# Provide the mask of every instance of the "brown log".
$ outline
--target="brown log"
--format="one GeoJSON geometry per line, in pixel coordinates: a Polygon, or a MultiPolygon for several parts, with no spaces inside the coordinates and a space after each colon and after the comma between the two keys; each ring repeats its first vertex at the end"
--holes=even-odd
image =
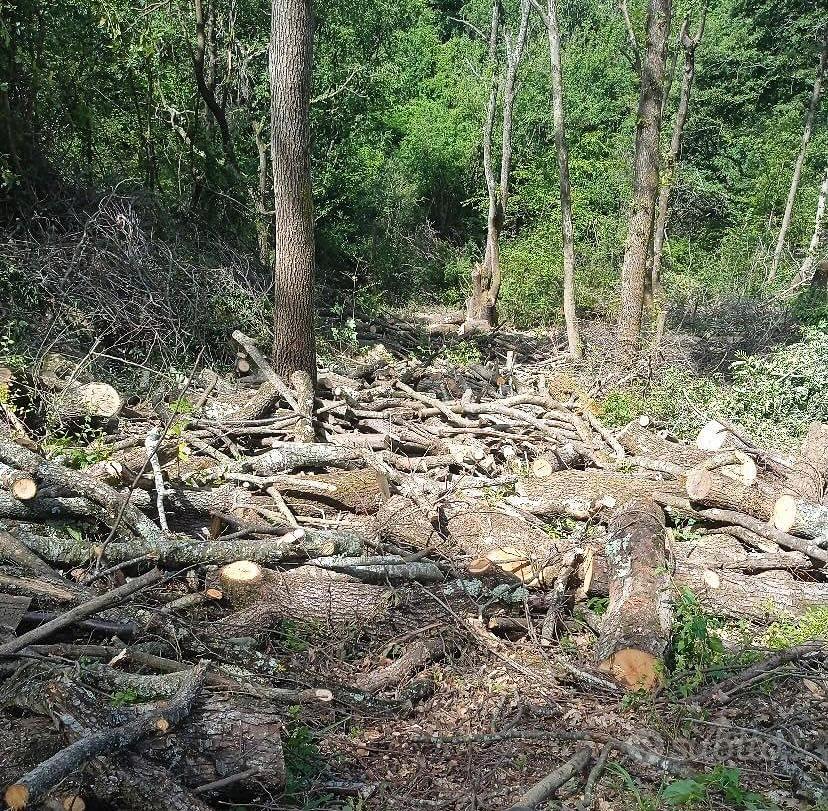
{"type": "Polygon", "coordinates": [[[52,418],[62,423],[86,419],[108,420],[118,416],[123,406],[123,399],[114,387],[101,381],[83,384],[73,383],[55,394],[48,397],[48,410],[52,418]]]}
{"type": "Polygon", "coordinates": [[[791,495],[786,494],[779,497],[774,505],[773,516],[773,525],[780,531],[811,539],[820,539],[824,545],[828,544],[828,507],[819,503],[813,503],[791,495]]]}
{"type": "Polygon", "coordinates": [[[552,584],[560,569],[561,553],[558,542],[540,527],[535,526],[508,509],[498,509],[484,503],[458,503],[445,511],[445,523],[446,531],[453,542],[476,561],[476,569],[487,575],[490,570],[482,560],[487,560],[513,578],[533,587],[552,584]]]}
{"type": "Polygon", "coordinates": [[[203,682],[206,665],[200,664],[193,668],[185,679],[181,679],[181,685],[175,696],[163,706],[146,711],[120,726],[89,732],[24,775],[6,789],[4,796],[5,801],[11,809],[21,809],[36,802],[72,771],[98,755],[117,752],[150,735],[164,733],[188,715],[203,682]]]}
{"type": "Polygon", "coordinates": [[[828,424],[814,422],[810,424],[807,434],[802,443],[800,457],[790,472],[783,488],[783,495],[787,495],[815,503],[819,503],[826,491],[826,482],[828,482],[828,424]]]}
{"type": "Polygon", "coordinates": [[[356,681],[355,685],[360,691],[371,694],[385,691],[402,683],[432,661],[440,659],[445,655],[446,647],[442,639],[420,639],[410,644],[403,654],[388,664],[384,666],[361,675],[356,681]]]}
{"type": "Polygon", "coordinates": [[[354,577],[309,565],[304,565],[286,572],[264,572],[265,585],[262,591],[261,600],[212,624],[211,632],[215,637],[248,636],[270,626],[273,621],[279,619],[336,624],[365,621],[386,612],[389,604],[388,592],[382,587],[364,583],[354,577]]]}
{"type": "Polygon", "coordinates": [[[671,441],[663,437],[657,432],[641,425],[639,421],[635,421],[625,429],[619,437],[619,442],[629,455],[670,461],[685,468],[691,468],[702,462],[707,454],[697,447],[676,441],[671,441]]]}
{"type": "Polygon", "coordinates": [[[650,498],[654,492],[679,492],[678,486],[671,482],[638,477],[627,474],[589,469],[554,472],[543,480],[521,482],[517,488],[520,496],[508,500],[527,511],[539,516],[563,516],[584,520],[595,515],[608,517],[617,506],[637,498],[650,498]]]}
{"type": "Polygon", "coordinates": [[[352,512],[358,514],[374,514],[390,496],[389,484],[384,475],[370,468],[310,476],[285,476],[273,481],[274,485],[294,513],[315,515],[331,509],[352,512]]]}
{"type": "Polygon", "coordinates": [[[704,468],[695,468],[687,474],[685,489],[691,502],[707,507],[719,508],[741,512],[766,522],[773,513],[774,499],[768,496],[756,486],[747,486],[724,475],[719,470],[708,470],[704,468]]]}
{"type": "Polygon", "coordinates": [[[609,605],[596,647],[599,669],[609,672],[628,688],[650,690],[659,683],[662,657],[668,642],[672,623],[672,596],[665,552],[664,514],[652,501],[633,500],[621,507],[610,520],[605,551],[609,569],[609,605]]]}

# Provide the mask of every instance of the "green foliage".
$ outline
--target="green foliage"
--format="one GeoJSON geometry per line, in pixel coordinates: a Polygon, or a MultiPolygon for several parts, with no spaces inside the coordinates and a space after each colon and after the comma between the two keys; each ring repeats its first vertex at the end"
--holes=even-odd
{"type": "Polygon", "coordinates": [[[748,811],[768,811],[777,807],[760,794],[746,789],[741,784],[740,769],[719,765],[707,773],[684,779],[673,781],[661,790],[660,796],[665,805],[669,807],[683,806],[694,808],[719,808],[723,802],[726,807],[748,811]]]}
{"type": "Polygon", "coordinates": [[[722,660],[724,649],[721,641],[713,632],[718,626],[718,622],[705,614],[693,592],[688,587],[681,587],[675,605],[675,617],[671,636],[669,656],[672,673],[669,684],[670,688],[686,698],[704,681],[707,669],[722,660]]]}
{"type": "Polygon", "coordinates": [[[140,698],[137,692],[131,688],[125,688],[127,689],[120,690],[113,694],[110,703],[112,707],[116,708],[130,705],[136,703],[140,698]]]}
{"type": "Polygon", "coordinates": [[[772,623],[765,634],[764,643],[767,647],[782,649],[790,647],[814,640],[828,640],[828,606],[815,606],[808,608],[797,620],[782,620],[772,623]]]}
{"type": "MultiPolygon", "coordinates": [[[[324,766],[324,762],[311,730],[306,726],[297,722],[292,722],[287,725],[287,731],[282,740],[286,773],[285,794],[289,797],[296,797],[306,790],[310,781],[320,773],[324,766]]],[[[317,806],[305,804],[303,808],[312,808],[317,806]]]]}
{"type": "Polygon", "coordinates": [[[600,616],[606,614],[609,604],[609,598],[605,597],[593,597],[588,600],[587,605],[589,610],[600,616]]]}

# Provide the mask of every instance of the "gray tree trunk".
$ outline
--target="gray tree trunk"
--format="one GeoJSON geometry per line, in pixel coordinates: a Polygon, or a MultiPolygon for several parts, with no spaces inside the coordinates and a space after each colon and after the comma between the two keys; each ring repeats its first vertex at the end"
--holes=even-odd
{"type": "Polygon", "coordinates": [[[314,275],[315,253],[312,191],[310,172],[310,143],[309,116],[313,47],[313,26],[310,0],[273,0],[270,51],[271,105],[271,159],[274,187],[273,245],[274,251],[274,324],[273,363],[276,372],[284,379],[296,371],[303,371],[316,381],[316,358],[314,336],[314,275]]]}
{"type": "MultiPolygon", "coordinates": [[[[618,341],[631,354],[639,347],[640,339],[647,259],[652,237],[655,207],[659,189],[659,162],[662,96],[666,61],[667,41],[670,29],[671,7],[670,0],[649,0],[647,14],[647,45],[644,54],[636,53],[640,79],[634,166],[633,197],[621,277],[621,308],[618,325],[618,341]]],[[[628,25],[629,36],[633,45],[638,47],[631,29],[628,25]]]]}
{"type": "Polygon", "coordinates": [[[788,229],[790,225],[794,203],[799,186],[806,153],[812,135],[814,118],[818,109],[822,91],[822,82],[828,61],[828,25],[826,25],[823,45],[816,77],[814,82],[811,99],[805,121],[799,152],[796,160],[778,237],[771,264],[766,275],[765,282],[770,283],[776,274],[784,248],[788,229]]]}

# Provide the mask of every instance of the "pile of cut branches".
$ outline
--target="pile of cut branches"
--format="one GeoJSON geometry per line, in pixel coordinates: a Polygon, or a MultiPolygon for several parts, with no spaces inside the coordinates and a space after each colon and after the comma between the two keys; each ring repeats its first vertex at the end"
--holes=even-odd
{"type": "MultiPolygon", "coordinates": [[[[525,637],[554,652],[565,676],[603,690],[658,689],[664,678],[677,592],[688,586],[714,615],[754,622],[793,617],[828,600],[824,568],[828,558],[828,426],[814,423],[795,458],[759,449],[738,427],[711,421],[689,446],[643,417],[614,432],[597,417],[588,392],[555,371],[557,356],[498,334],[486,337],[490,360],[447,371],[436,355],[414,360],[405,345],[412,325],[384,323],[366,355],[329,362],[314,385],[304,373],[282,381],[250,338],[236,331],[237,359],[232,375],[197,369],[181,388],[152,403],[138,402],[60,365],[26,395],[45,404],[30,410],[78,438],[96,431],[80,469],[40,446],[30,425],[13,409],[22,372],[5,370],[0,435],[0,664],[6,677],[0,692],[8,723],[23,740],[4,775],[8,807],[22,808],[45,799],[77,810],[88,796],[117,807],[203,808],[203,797],[231,797],[250,784],[276,790],[286,775],[279,732],[285,704],[358,705],[391,714],[425,694],[416,673],[452,652],[457,631],[486,643],[525,637]],[[282,663],[256,650],[255,641],[286,622],[381,633],[402,619],[408,644],[385,666],[332,683],[296,685],[282,663]],[[576,655],[556,651],[572,612],[604,597],[608,610],[593,617],[594,644],[576,655]]],[[[561,783],[592,760],[590,750],[579,750],[561,783]]]]}

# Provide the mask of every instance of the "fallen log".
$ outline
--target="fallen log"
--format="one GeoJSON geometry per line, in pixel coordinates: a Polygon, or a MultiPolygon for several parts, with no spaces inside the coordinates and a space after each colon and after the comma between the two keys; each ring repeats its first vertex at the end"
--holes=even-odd
{"type": "Polygon", "coordinates": [[[315,515],[333,510],[346,511],[362,515],[375,513],[390,496],[389,484],[385,476],[373,468],[362,469],[309,476],[301,476],[281,477],[273,481],[273,485],[281,494],[292,511],[297,514],[306,514],[315,515]]]}
{"type": "Polygon", "coordinates": [[[258,475],[265,476],[289,472],[301,468],[317,468],[332,467],[350,469],[364,467],[363,455],[356,449],[331,444],[319,443],[302,443],[282,442],[274,445],[270,451],[246,460],[245,465],[258,475]]]}
{"type": "Polygon", "coordinates": [[[286,572],[263,570],[259,598],[248,606],[213,623],[210,627],[211,635],[220,638],[243,635],[248,636],[268,627],[275,620],[284,619],[331,624],[349,623],[369,620],[385,612],[389,605],[389,592],[381,587],[364,583],[353,577],[310,565],[304,565],[286,572]]]}
{"type": "MultiPolygon", "coordinates": [[[[284,535],[262,538],[236,539],[231,541],[175,536],[158,543],[149,543],[142,539],[132,539],[108,544],[104,555],[111,565],[143,558],[150,559],[159,566],[174,568],[206,564],[226,564],[242,559],[248,559],[265,566],[273,566],[288,560],[305,560],[310,557],[338,554],[357,555],[363,551],[365,535],[347,530],[312,530],[298,529],[284,535]]],[[[45,535],[47,528],[36,525],[17,524],[15,530],[27,547],[45,560],[59,564],[78,567],[85,565],[100,552],[100,547],[91,546],[87,541],[55,534],[45,535]]]]}
{"type": "Polygon", "coordinates": [[[47,396],[47,413],[52,421],[62,424],[71,423],[89,419],[103,421],[117,417],[123,407],[124,401],[116,389],[108,384],[100,382],[93,382],[84,384],[73,383],[54,394],[47,396]]]}
{"type": "Polygon", "coordinates": [[[508,807],[507,811],[530,811],[546,801],[553,795],[555,791],[584,770],[590,763],[593,754],[589,747],[582,747],[562,765],[547,775],[540,781],[523,793],[514,804],[508,807]]]}
{"type": "Polygon", "coordinates": [[[520,482],[516,488],[520,496],[507,498],[507,502],[538,516],[562,516],[584,521],[598,513],[608,517],[615,508],[634,499],[651,498],[654,492],[679,493],[679,486],[672,482],[601,470],[590,469],[555,472],[542,480],[520,482]]]}
{"type": "Polygon", "coordinates": [[[4,796],[6,804],[12,809],[21,809],[37,802],[65,777],[80,766],[98,755],[115,753],[150,735],[165,733],[189,714],[202,685],[206,668],[205,663],[194,667],[185,678],[175,696],[163,706],[154,707],[122,725],[88,733],[31,770],[6,789],[4,796]]]}
{"type": "Polygon", "coordinates": [[[354,684],[360,691],[370,694],[375,694],[396,686],[411,678],[416,672],[432,662],[443,658],[446,654],[446,646],[442,639],[438,638],[417,640],[408,646],[404,653],[386,665],[361,675],[354,684]]]}
{"type": "Polygon", "coordinates": [[[786,494],[779,497],[774,505],[773,514],[773,525],[780,531],[801,537],[818,540],[820,545],[828,545],[828,506],[803,500],[792,495],[786,494]]]}
{"type": "Polygon", "coordinates": [[[7,488],[12,497],[17,500],[22,502],[26,502],[34,499],[38,491],[38,481],[31,475],[24,472],[15,470],[4,464],[0,463],[0,486],[7,488]]]}
{"type": "Polygon", "coordinates": [[[810,424],[807,434],[802,444],[799,458],[790,471],[783,488],[783,495],[818,504],[825,494],[828,477],[828,425],[816,422],[810,424]]]}
{"type": "Polygon", "coordinates": [[[670,441],[657,432],[640,425],[640,421],[636,420],[624,429],[619,436],[618,441],[629,455],[669,461],[685,468],[693,468],[704,460],[707,456],[706,452],[692,445],[688,445],[677,441],[670,441]]]}
{"type": "Polygon", "coordinates": [[[394,495],[380,505],[376,516],[380,537],[383,541],[390,542],[397,546],[410,547],[419,550],[440,544],[440,539],[435,529],[422,510],[412,499],[402,495],[394,495]]]}
{"type": "Polygon", "coordinates": [[[774,500],[756,486],[747,486],[724,475],[718,470],[709,470],[703,467],[696,467],[687,474],[685,486],[686,493],[692,502],[703,506],[737,511],[766,522],[773,515],[774,500]]]}
{"type": "Polygon", "coordinates": [[[664,542],[664,514],[652,501],[634,500],[627,503],[614,514],[609,525],[605,552],[609,573],[609,605],[596,646],[596,653],[599,669],[610,673],[629,688],[650,690],[659,683],[662,670],[661,661],[669,639],[673,617],[671,586],[668,576],[664,542]]]}

